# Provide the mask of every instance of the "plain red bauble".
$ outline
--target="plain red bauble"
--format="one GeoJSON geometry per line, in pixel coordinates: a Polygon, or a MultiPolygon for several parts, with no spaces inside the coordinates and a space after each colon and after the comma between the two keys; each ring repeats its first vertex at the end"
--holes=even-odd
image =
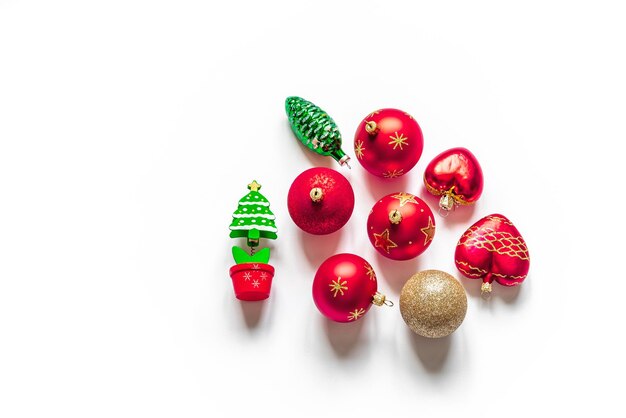
{"type": "Polygon", "coordinates": [[[420,127],[413,117],[407,113],[398,109],[386,108],[373,112],[363,119],[356,131],[354,143],[355,153],[358,160],[367,171],[376,176],[387,178],[399,177],[405,174],[416,165],[423,151],[423,135],[420,127]]]}
{"type": "Polygon", "coordinates": [[[331,256],[320,265],[314,278],[312,291],[315,304],[322,314],[333,321],[342,322],[348,322],[355,321],[363,316],[371,307],[374,296],[377,292],[377,283],[376,276],[370,264],[362,258],[353,254],[345,253],[331,256]]]}
{"type": "Polygon", "coordinates": [[[347,223],[353,211],[355,198],[353,190],[347,179],[336,171],[328,168],[319,167],[309,169],[301,173],[293,182],[288,193],[288,210],[292,219],[297,226],[306,232],[317,235],[329,234],[338,230],[347,223]]]}
{"type": "Polygon", "coordinates": [[[421,254],[430,246],[435,234],[435,223],[433,213],[427,204],[420,198],[409,193],[400,192],[387,195],[378,201],[373,207],[367,221],[367,232],[372,245],[385,257],[396,260],[405,260],[414,258],[421,254]]]}

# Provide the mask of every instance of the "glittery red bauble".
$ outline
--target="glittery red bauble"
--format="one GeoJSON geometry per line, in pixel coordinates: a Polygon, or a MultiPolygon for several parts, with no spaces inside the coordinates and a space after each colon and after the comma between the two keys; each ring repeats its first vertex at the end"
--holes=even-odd
{"type": "Polygon", "coordinates": [[[435,233],[435,223],[433,213],[427,204],[420,198],[409,193],[399,192],[385,196],[374,205],[367,220],[367,233],[372,244],[383,256],[396,260],[406,260],[416,257],[425,251],[431,243],[435,233]]]}
{"type": "Polygon", "coordinates": [[[312,289],[314,302],[321,313],[331,320],[339,322],[350,322],[359,319],[370,309],[377,291],[377,283],[376,276],[370,264],[362,258],[353,254],[344,253],[331,256],[320,265],[315,276],[312,289]]]}
{"type": "Polygon", "coordinates": [[[338,230],[350,219],[354,206],[354,195],[352,187],[345,177],[336,171],[328,168],[317,167],[309,169],[300,174],[293,182],[288,193],[288,211],[295,224],[306,232],[317,235],[329,234],[338,230]]]}
{"type": "Polygon", "coordinates": [[[491,284],[494,280],[503,286],[513,286],[518,285],[526,279],[529,269],[529,254],[527,246],[523,238],[515,226],[505,216],[498,214],[492,214],[481,219],[471,226],[461,237],[457,245],[455,255],[455,263],[457,267],[467,278],[482,279],[483,283],[482,290],[486,292],[491,292],[491,284]]]}
{"type": "Polygon", "coordinates": [[[444,210],[452,210],[455,204],[462,205],[470,205],[477,201],[483,192],[483,175],[481,167],[476,158],[468,149],[459,147],[447,150],[435,157],[427,166],[424,173],[424,182],[428,191],[435,196],[441,196],[440,207],[444,210]]]}
{"type": "Polygon", "coordinates": [[[422,153],[423,147],[423,136],[419,125],[409,113],[396,109],[388,108],[375,111],[364,118],[356,130],[354,145],[356,157],[364,168],[376,176],[387,178],[394,178],[404,175],[416,165],[422,153]]]}

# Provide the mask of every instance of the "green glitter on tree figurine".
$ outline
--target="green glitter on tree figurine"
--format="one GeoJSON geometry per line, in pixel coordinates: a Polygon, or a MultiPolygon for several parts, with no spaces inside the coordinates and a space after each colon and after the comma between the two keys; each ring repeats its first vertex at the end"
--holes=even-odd
{"type": "Polygon", "coordinates": [[[341,148],[342,142],[341,134],[334,120],[325,112],[320,108],[314,104],[300,97],[293,96],[287,98],[285,102],[286,112],[292,129],[296,136],[306,147],[320,155],[333,157],[340,165],[346,165],[350,168],[348,162],[351,158],[345,154],[341,148]]]}
{"type": "MultiPolygon", "coordinates": [[[[238,238],[242,237],[247,239],[247,245],[252,248],[258,247],[260,238],[273,239],[277,238],[277,229],[275,225],[275,215],[271,212],[269,201],[259,192],[261,185],[254,181],[247,186],[250,192],[239,201],[237,210],[233,214],[233,218],[230,228],[230,238],[238,238]]],[[[251,256],[246,253],[240,248],[234,245],[233,250],[233,255],[237,263],[250,262],[261,262],[266,263],[269,259],[269,247],[256,254],[251,256]]]]}

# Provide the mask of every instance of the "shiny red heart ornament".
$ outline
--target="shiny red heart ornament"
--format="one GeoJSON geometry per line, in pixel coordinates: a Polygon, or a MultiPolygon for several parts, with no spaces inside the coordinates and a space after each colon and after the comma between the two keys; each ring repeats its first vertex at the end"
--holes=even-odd
{"type": "Polygon", "coordinates": [[[515,226],[505,216],[498,214],[492,214],[481,219],[471,226],[461,237],[457,245],[455,255],[455,263],[460,272],[470,279],[482,279],[483,283],[481,289],[483,293],[491,293],[491,284],[494,280],[503,286],[516,286],[523,282],[527,276],[530,262],[528,249],[525,241],[515,226]]]}
{"type": "Polygon", "coordinates": [[[483,173],[477,159],[468,149],[459,147],[447,150],[435,157],[428,165],[424,174],[424,182],[428,191],[435,196],[441,196],[439,206],[445,212],[454,209],[455,205],[471,205],[479,199],[483,190],[483,173]]]}

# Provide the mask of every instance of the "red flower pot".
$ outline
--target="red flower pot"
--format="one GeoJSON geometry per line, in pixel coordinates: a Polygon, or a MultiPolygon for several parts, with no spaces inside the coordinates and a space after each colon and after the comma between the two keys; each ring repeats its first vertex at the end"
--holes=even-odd
{"type": "Polygon", "coordinates": [[[272,280],[274,275],[274,269],[270,264],[256,263],[244,263],[235,265],[230,268],[230,275],[232,279],[236,297],[241,300],[248,301],[260,301],[268,298],[270,294],[272,280]]]}

